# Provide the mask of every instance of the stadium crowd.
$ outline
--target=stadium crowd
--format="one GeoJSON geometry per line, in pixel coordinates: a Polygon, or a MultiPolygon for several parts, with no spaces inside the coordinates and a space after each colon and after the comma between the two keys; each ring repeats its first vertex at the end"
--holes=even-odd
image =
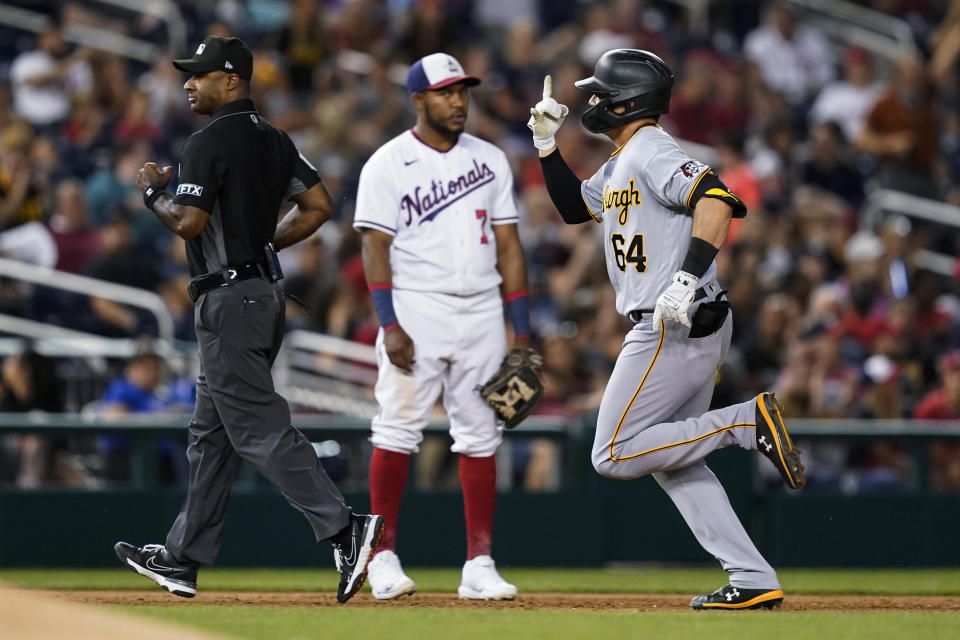
{"type": "MultiPolygon", "coordinates": [[[[612,151],[605,139],[587,134],[577,121],[588,100],[572,83],[588,75],[601,52],[618,47],[648,48],[665,58],[676,74],[671,110],[660,123],[713,166],[751,211],[732,228],[718,264],[734,308],[734,339],[714,401],[719,407],[773,388],[792,417],[960,420],[960,270],[931,270],[919,258],[927,250],[954,257],[960,253],[957,231],[901,217],[867,218],[869,194],[884,188],[960,205],[960,1],[872,0],[858,4],[903,18],[912,30],[917,52],[880,56],[861,47],[833,43],[791,2],[706,2],[697,13],[676,3],[652,1],[442,0],[211,0],[176,3],[188,27],[189,44],[208,34],[241,36],[254,52],[253,98],[263,114],[289,134],[321,174],[336,203],[336,216],[314,239],[284,252],[285,288],[307,304],[288,306],[288,328],[306,328],[371,344],[378,328],[363,276],[358,237],[351,229],[359,169],[374,149],[413,124],[414,113],[403,86],[407,65],[430,52],[447,51],[484,82],[472,92],[468,130],[501,146],[513,165],[530,279],[534,335],[545,357],[545,414],[577,416],[596,407],[628,324],[616,314],[594,225],[564,226],[547,195],[525,122],[547,72],[553,75],[554,97],[573,111],[557,142],[582,179],[612,151]]],[[[152,66],[64,41],[63,24],[92,24],[165,46],[168,35],[162,21],[114,13],[105,5],[33,1],[60,20],[37,36],[8,28],[0,29],[0,252],[5,256],[150,290],[162,295],[177,319],[177,338],[193,339],[184,250],[144,207],[134,182],[137,169],[149,160],[172,165],[186,137],[205,122],[190,112],[181,86],[185,78],[168,63],[186,51],[164,51],[152,66]]],[[[150,318],[107,300],[6,285],[0,287],[1,312],[110,336],[135,337],[157,331],[150,318]]],[[[811,482],[837,483],[844,469],[858,469],[863,483],[899,487],[910,473],[910,459],[901,445],[885,444],[810,452],[811,482]]],[[[960,449],[940,442],[934,453],[934,487],[960,489],[960,449]]],[[[15,386],[8,384],[5,364],[2,411],[16,410],[15,386]]]]}

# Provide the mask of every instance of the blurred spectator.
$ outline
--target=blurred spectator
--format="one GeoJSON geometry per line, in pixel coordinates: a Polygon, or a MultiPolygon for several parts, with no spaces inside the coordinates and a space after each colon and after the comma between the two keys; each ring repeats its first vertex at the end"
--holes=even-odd
{"type": "Polygon", "coordinates": [[[396,46],[406,62],[411,62],[438,51],[446,51],[460,44],[455,12],[455,4],[441,0],[414,0],[410,5],[400,27],[396,46]]]}
{"type": "Polygon", "coordinates": [[[819,30],[802,22],[791,5],[783,0],[775,0],[767,5],[764,16],[764,24],[749,33],[744,42],[744,54],[759,70],[764,83],[770,88],[785,96],[789,103],[796,107],[802,107],[825,85],[834,78],[833,61],[827,40],[819,30]]]}
{"type": "Polygon", "coordinates": [[[65,180],[59,184],[56,191],[54,212],[50,219],[49,227],[56,244],[58,258],[56,264],[58,270],[79,274],[85,273],[90,262],[100,251],[100,232],[89,224],[86,196],[82,183],[77,180],[65,180]]]}
{"type": "Polygon", "coordinates": [[[904,56],[899,60],[897,73],[884,94],[869,113],[866,124],[857,142],[858,147],[877,156],[880,163],[879,179],[881,186],[911,193],[927,198],[939,198],[940,190],[932,172],[937,152],[937,122],[934,107],[934,93],[921,60],[913,56],[904,56]]]}
{"type": "Polygon", "coordinates": [[[809,154],[801,169],[801,179],[804,184],[814,186],[836,194],[843,198],[850,206],[858,208],[864,203],[864,178],[847,154],[849,147],[839,124],[832,121],[817,123],[811,128],[808,150],[809,154]]]}
{"type": "Polygon", "coordinates": [[[716,133],[716,125],[707,115],[713,96],[715,87],[713,70],[702,56],[696,57],[690,56],[682,73],[678,74],[676,85],[673,90],[669,113],[664,116],[664,124],[677,137],[702,144],[707,144],[716,133]]]}
{"type": "MultiPolygon", "coordinates": [[[[953,351],[943,356],[938,362],[937,369],[941,386],[932,390],[922,399],[913,412],[913,418],[924,420],[960,421],[960,351],[953,351]]],[[[929,451],[930,459],[930,486],[939,490],[960,491],[960,443],[953,441],[939,441],[932,443],[929,451]]]]}
{"type": "MultiPolygon", "coordinates": [[[[734,131],[730,131],[718,136],[715,140],[716,159],[714,166],[720,178],[741,200],[747,207],[748,211],[754,211],[762,205],[762,195],[760,184],[752,167],[746,160],[744,156],[745,139],[742,134],[734,131]]],[[[725,242],[728,245],[735,244],[739,236],[742,219],[732,219],[725,242]]]]}
{"type": "Polygon", "coordinates": [[[112,123],[121,117],[131,97],[131,90],[126,70],[126,60],[118,55],[101,51],[94,51],[88,57],[88,62],[92,75],[92,84],[91,91],[93,99],[99,110],[105,114],[107,121],[112,123]]]}
{"type": "Polygon", "coordinates": [[[334,294],[337,287],[334,279],[330,277],[332,262],[328,257],[322,239],[317,235],[302,242],[294,248],[300,248],[297,272],[286,276],[281,284],[287,297],[286,308],[286,325],[288,330],[306,328],[323,331],[325,327],[321,318],[315,317],[319,310],[328,308],[330,299],[334,294]]]}
{"type": "Polygon", "coordinates": [[[277,48],[287,61],[287,70],[292,88],[299,96],[306,96],[312,89],[314,72],[317,66],[326,60],[332,54],[324,18],[324,13],[321,9],[319,0],[294,0],[290,4],[290,13],[289,18],[279,35],[277,48]]]}
{"type": "Polygon", "coordinates": [[[162,297],[174,320],[174,337],[181,340],[196,341],[196,336],[194,322],[194,303],[189,296],[187,287],[189,283],[190,277],[186,254],[186,245],[182,242],[172,242],[169,247],[169,259],[165,262],[160,274],[161,280],[157,291],[162,297]]]}
{"type": "Polygon", "coordinates": [[[159,137],[161,132],[158,126],[149,116],[149,97],[147,93],[140,91],[132,91],[128,99],[122,116],[116,124],[113,137],[116,142],[120,144],[135,142],[154,143],[159,137]]]}
{"type": "MultiPolygon", "coordinates": [[[[4,359],[0,381],[0,411],[13,413],[42,412],[58,412],[63,411],[58,380],[53,361],[29,349],[17,354],[9,355],[4,359]]],[[[83,471],[71,461],[68,455],[67,439],[59,437],[55,438],[32,434],[10,436],[5,439],[14,447],[17,457],[12,469],[16,470],[14,481],[20,488],[34,488],[49,483],[81,486],[88,483],[88,479],[83,471]]]]}
{"type": "Polygon", "coordinates": [[[2,133],[0,140],[0,230],[5,230],[23,223],[41,221],[46,203],[45,183],[40,180],[31,162],[30,151],[33,141],[33,132],[27,124],[21,122],[9,125],[2,133]]]}
{"type": "Polygon", "coordinates": [[[860,136],[869,113],[883,92],[882,86],[874,81],[873,72],[873,61],[871,53],[865,49],[853,45],[845,50],[843,61],[844,79],[829,84],[820,91],[810,111],[810,120],[814,123],[836,122],[840,125],[847,140],[855,140],[860,136]]]}
{"type": "Polygon", "coordinates": [[[10,76],[13,86],[14,103],[17,114],[32,125],[38,127],[47,127],[57,124],[66,118],[69,108],[68,98],[71,81],[75,84],[83,84],[85,69],[72,69],[78,57],[65,58],[67,48],[58,27],[54,26],[46,29],[38,35],[35,49],[20,54],[13,62],[10,68],[10,76]]]}
{"type": "MultiPolygon", "coordinates": [[[[113,161],[110,165],[99,168],[85,180],[86,195],[91,213],[91,218],[97,226],[102,226],[114,217],[122,212],[131,214],[144,211],[141,195],[135,184],[136,173],[149,158],[149,148],[140,142],[134,144],[118,144],[113,151],[113,161]]],[[[160,229],[158,223],[145,228],[143,235],[145,241],[152,240],[160,229]]],[[[155,216],[143,215],[136,218],[136,224],[141,225],[155,216]]]]}
{"type": "Polygon", "coordinates": [[[62,151],[64,163],[71,167],[74,175],[84,179],[95,170],[97,166],[111,156],[111,130],[106,126],[107,118],[90,93],[82,93],[72,95],[70,113],[62,131],[63,147],[62,151]]]}
{"type": "MultiPolygon", "coordinates": [[[[151,291],[158,286],[160,279],[150,259],[134,249],[131,224],[125,215],[118,215],[101,229],[101,253],[90,263],[86,274],[94,278],[151,291]]],[[[90,306],[104,333],[115,336],[143,335],[146,329],[156,332],[155,324],[147,312],[100,297],[90,297],[90,306]]]]}
{"type": "MultiPolygon", "coordinates": [[[[183,397],[183,387],[174,386],[180,395],[173,397],[160,397],[160,385],[164,372],[162,359],[151,350],[142,350],[127,362],[122,377],[117,378],[109,384],[98,404],[98,413],[105,421],[118,421],[131,414],[148,414],[191,411],[194,397],[183,397]]],[[[130,480],[130,448],[133,440],[128,436],[105,435],[99,438],[99,446],[104,458],[101,474],[104,480],[114,482],[122,482],[130,480]]],[[[157,439],[157,451],[162,460],[161,476],[164,480],[185,483],[189,472],[185,451],[186,437],[175,439],[167,438],[157,439]]]]}

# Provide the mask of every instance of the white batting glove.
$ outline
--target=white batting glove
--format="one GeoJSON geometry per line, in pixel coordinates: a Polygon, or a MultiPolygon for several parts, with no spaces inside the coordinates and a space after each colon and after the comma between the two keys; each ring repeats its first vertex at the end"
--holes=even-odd
{"type": "Polygon", "coordinates": [[[555,135],[569,112],[568,107],[557,102],[552,96],[552,79],[550,75],[544,77],[543,98],[530,110],[531,116],[527,124],[533,134],[533,143],[537,149],[546,150],[556,146],[555,135]]]}
{"type": "Polygon", "coordinates": [[[693,301],[699,280],[700,279],[684,271],[677,271],[671,284],[658,299],[655,308],[652,321],[655,328],[659,325],[661,320],[676,322],[688,328],[691,328],[691,321],[688,315],[688,311],[693,301]]]}

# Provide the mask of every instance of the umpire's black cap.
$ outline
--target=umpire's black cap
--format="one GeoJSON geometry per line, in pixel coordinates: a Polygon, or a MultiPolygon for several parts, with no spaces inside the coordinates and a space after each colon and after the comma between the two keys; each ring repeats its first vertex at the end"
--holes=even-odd
{"type": "Polygon", "coordinates": [[[174,60],[173,64],[177,69],[190,73],[204,73],[217,70],[238,75],[245,80],[250,80],[252,74],[253,60],[252,55],[246,45],[241,39],[234,37],[226,38],[212,35],[206,37],[197,49],[193,57],[189,59],[174,60]]]}

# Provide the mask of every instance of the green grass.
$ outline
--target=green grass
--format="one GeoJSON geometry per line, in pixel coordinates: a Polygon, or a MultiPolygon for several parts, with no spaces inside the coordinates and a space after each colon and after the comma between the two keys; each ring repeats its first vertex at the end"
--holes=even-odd
{"type": "MultiPolygon", "coordinates": [[[[521,592],[642,593],[671,593],[694,594],[711,591],[725,582],[725,574],[717,569],[616,568],[604,569],[522,569],[508,567],[499,567],[505,578],[515,583],[521,592]]],[[[785,569],[778,572],[785,591],[789,594],[847,594],[960,595],[960,569],[851,570],[829,569],[785,569]]],[[[214,569],[201,569],[198,586],[201,590],[232,591],[332,591],[336,589],[337,576],[333,569],[214,569]]],[[[74,590],[142,590],[151,586],[144,579],[122,568],[112,569],[0,569],[0,580],[30,588],[74,590]]],[[[421,592],[455,592],[459,582],[459,570],[451,568],[407,568],[421,592]]]]}
{"type": "Polygon", "coordinates": [[[951,613],[927,613],[745,612],[741,613],[548,611],[427,609],[391,609],[308,608],[304,607],[274,608],[223,606],[215,607],[145,607],[116,608],[239,638],[257,640],[308,640],[356,638],[364,640],[443,639],[477,638],[510,640],[585,639],[615,640],[640,638],[682,640],[695,640],[732,638],[738,640],[771,640],[782,638],[793,640],[888,639],[921,638],[928,640],[955,638],[960,630],[960,617],[951,613]]]}

